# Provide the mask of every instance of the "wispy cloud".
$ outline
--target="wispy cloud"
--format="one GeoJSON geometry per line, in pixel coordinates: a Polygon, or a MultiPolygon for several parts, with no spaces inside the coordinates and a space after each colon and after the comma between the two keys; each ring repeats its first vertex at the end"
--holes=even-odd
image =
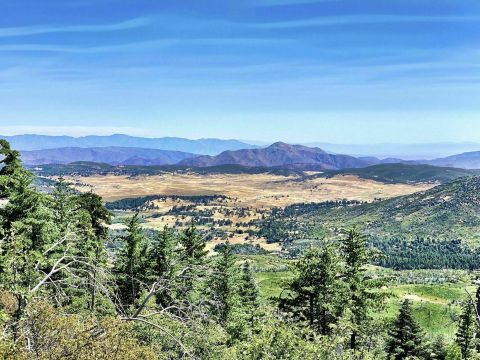
{"type": "Polygon", "coordinates": [[[366,15],[326,16],[308,19],[285,21],[273,22],[250,24],[251,27],[272,29],[279,28],[290,28],[301,27],[322,26],[355,25],[391,23],[411,23],[458,22],[480,22],[480,16],[440,16],[418,15],[397,15],[383,14],[379,15],[369,14],[366,15]]]}
{"type": "Polygon", "coordinates": [[[137,18],[117,23],[101,24],[67,25],[69,26],[47,25],[18,27],[0,28],[0,37],[13,37],[37,35],[43,34],[54,33],[92,32],[109,32],[125,30],[139,28],[148,26],[150,22],[149,18],[137,18]]]}
{"type": "Polygon", "coordinates": [[[80,46],[39,44],[35,43],[27,44],[16,44],[0,45],[0,52],[47,52],[70,53],[84,54],[101,53],[107,53],[131,51],[145,51],[157,49],[175,45],[185,45],[196,46],[200,45],[209,46],[236,46],[243,45],[247,46],[254,45],[267,45],[277,43],[287,43],[292,41],[287,39],[283,40],[276,38],[183,38],[166,38],[155,40],[134,42],[121,44],[97,46],[80,46]]]}

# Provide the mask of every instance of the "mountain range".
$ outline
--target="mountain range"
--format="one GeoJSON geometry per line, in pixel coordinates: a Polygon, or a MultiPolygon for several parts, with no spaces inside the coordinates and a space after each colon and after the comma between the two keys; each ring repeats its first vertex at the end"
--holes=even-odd
{"type": "Polygon", "coordinates": [[[347,154],[358,157],[362,157],[371,156],[383,159],[388,158],[400,158],[406,160],[414,160],[423,159],[430,160],[467,152],[480,151],[480,143],[470,142],[450,142],[407,144],[384,143],[370,144],[337,144],[318,142],[306,143],[303,145],[321,148],[328,152],[334,153],[347,154]]]}
{"type": "Polygon", "coordinates": [[[447,166],[468,169],[480,169],[480,150],[475,152],[468,152],[443,158],[431,160],[432,161],[427,161],[428,164],[436,166],[447,166]]]}
{"type": "Polygon", "coordinates": [[[232,164],[253,167],[271,167],[292,166],[301,167],[302,165],[309,166],[315,165],[320,169],[337,169],[365,167],[371,164],[369,162],[346,155],[340,155],[330,154],[319,148],[312,148],[300,145],[292,145],[281,142],[277,142],[265,148],[257,149],[245,149],[234,151],[226,151],[216,156],[202,156],[186,159],[180,162],[179,165],[198,167],[206,167],[232,164]]]}
{"type": "Polygon", "coordinates": [[[55,136],[27,134],[28,135],[0,136],[0,138],[8,140],[12,147],[21,151],[27,151],[51,149],[64,148],[68,147],[85,148],[114,147],[126,147],[180,151],[190,153],[206,155],[215,155],[227,150],[234,150],[256,148],[257,146],[236,140],[210,139],[204,139],[192,140],[183,138],[171,137],[153,138],[135,137],[126,135],[118,134],[107,136],[87,136],[83,137],[55,136]]]}
{"type": "MultiPolygon", "coordinates": [[[[333,170],[363,168],[371,165],[399,163],[404,164],[425,164],[435,166],[469,169],[480,169],[480,151],[469,152],[431,159],[406,159],[395,157],[381,158],[370,155],[357,157],[339,154],[330,150],[358,151],[362,147],[362,155],[373,151],[377,145],[344,145],[324,144],[327,148],[311,147],[300,145],[290,145],[282,142],[278,142],[266,147],[262,147],[237,140],[205,139],[193,140],[172,137],[156,138],[146,138],[123,135],[74,137],[64,136],[29,135],[18,135],[14,136],[0,136],[11,142],[13,148],[21,150],[24,162],[28,165],[51,164],[65,164],[78,161],[103,162],[112,165],[137,165],[141,166],[178,164],[183,166],[202,167],[230,165],[237,165],[253,167],[285,167],[302,170],[333,170]]],[[[479,144],[469,143],[439,143],[432,147],[438,152],[442,149],[475,148],[479,144]]],[[[427,149],[427,145],[418,144],[410,146],[418,150],[427,149]]],[[[404,145],[386,144],[392,149],[405,147],[404,145]]]]}
{"type": "Polygon", "coordinates": [[[100,147],[88,148],[66,147],[64,148],[39,150],[31,151],[21,151],[22,161],[27,165],[60,164],[66,164],[74,162],[83,161],[102,163],[113,165],[167,165],[176,164],[184,160],[198,155],[183,152],[153,149],[118,147],[100,147]]]}

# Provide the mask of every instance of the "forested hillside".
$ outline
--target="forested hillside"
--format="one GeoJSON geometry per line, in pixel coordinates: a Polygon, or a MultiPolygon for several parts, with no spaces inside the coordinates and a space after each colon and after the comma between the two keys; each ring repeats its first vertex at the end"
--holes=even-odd
{"type": "MultiPolygon", "coordinates": [[[[112,219],[101,198],[92,192],[80,193],[73,191],[65,181],[59,179],[52,194],[40,193],[33,184],[34,176],[22,166],[19,155],[5,140],[0,140],[2,164],[0,171],[0,322],[0,358],[11,359],[372,359],[471,359],[477,352],[476,334],[477,324],[475,302],[459,296],[451,307],[456,308],[463,299],[461,314],[450,326],[459,327],[454,338],[426,336],[418,322],[417,309],[408,296],[397,299],[394,306],[390,306],[396,283],[389,275],[373,271],[371,265],[377,256],[368,248],[368,239],[356,229],[342,231],[334,241],[324,241],[306,250],[294,261],[271,256],[260,265],[251,258],[235,256],[227,240],[216,256],[208,256],[205,237],[197,231],[194,224],[181,232],[166,228],[160,232],[147,232],[142,228],[140,215],[135,214],[124,221],[125,230],[112,231],[109,225],[112,219]],[[274,285],[271,279],[263,285],[269,270],[278,262],[285,263],[289,273],[279,282],[277,293],[265,297],[265,290],[274,285]]],[[[451,186],[463,195],[464,202],[476,204],[477,195],[468,191],[476,189],[477,179],[456,181],[451,186]]],[[[435,194],[451,195],[456,211],[467,207],[459,203],[449,187],[445,186],[418,196],[426,200],[435,194]]]]}
{"type": "Polygon", "coordinates": [[[411,239],[418,237],[429,238],[439,240],[461,240],[466,243],[475,244],[480,237],[480,177],[473,176],[461,178],[452,182],[444,184],[423,192],[359,206],[320,210],[312,213],[310,219],[325,228],[332,228],[339,224],[343,224],[347,226],[357,225],[370,235],[379,238],[401,237],[411,239]]]}
{"type": "Polygon", "coordinates": [[[423,182],[432,183],[445,183],[463,177],[476,175],[480,174],[478,171],[446,167],[440,167],[429,165],[392,163],[394,164],[383,164],[375,165],[363,168],[332,171],[327,171],[323,174],[315,175],[311,177],[328,177],[342,175],[355,175],[365,179],[370,179],[386,183],[419,183],[423,182]]]}

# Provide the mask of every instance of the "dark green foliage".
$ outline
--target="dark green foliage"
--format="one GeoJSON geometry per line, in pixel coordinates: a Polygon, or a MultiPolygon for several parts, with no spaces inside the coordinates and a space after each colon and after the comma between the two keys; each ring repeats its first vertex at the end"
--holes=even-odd
{"type": "Polygon", "coordinates": [[[124,222],[127,227],[126,234],[122,239],[123,244],[117,255],[115,272],[121,309],[127,309],[133,305],[138,299],[142,291],[145,290],[145,276],[148,270],[149,242],[144,230],[140,226],[139,216],[136,214],[124,222]]]}
{"type": "Polygon", "coordinates": [[[65,182],[63,178],[60,178],[58,182],[55,185],[54,191],[52,195],[53,201],[53,208],[55,220],[62,234],[66,234],[68,227],[75,223],[75,217],[79,215],[75,210],[76,203],[75,194],[69,185],[65,182]]]}
{"type": "Polygon", "coordinates": [[[150,268],[147,272],[147,276],[154,281],[160,279],[163,284],[170,285],[168,286],[163,286],[156,294],[156,304],[162,308],[166,308],[174,303],[175,293],[171,285],[173,285],[175,281],[176,262],[178,261],[178,255],[175,250],[179,240],[167,226],[161,233],[157,234],[152,244],[152,248],[149,256],[150,264],[150,268]]]}
{"type": "Polygon", "coordinates": [[[386,349],[389,357],[390,357],[396,360],[402,360],[417,357],[421,358],[424,354],[424,346],[422,342],[422,333],[419,326],[413,316],[411,305],[409,301],[405,300],[402,304],[399,315],[392,325],[389,331],[389,338],[386,349]]]}
{"type": "Polygon", "coordinates": [[[345,309],[348,309],[352,331],[350,337],[350,348],[356,351],[363,334],[368,334],[368,328],[372,323],[371,313],[379,310],[383,304],[384,296],[376,290],[382,286],[378,281],[372,280],[367,274],[366,267],[371,261],[373,256],[367,245],[367,237],[363,235],[356,229],[352,229],[347,232],[346,238],[341,241],[341,251],[345,262],[345,266],[342,277],[347,289],[344,299],[345,303],[345,309]]]}
{"type": "Polygon", "coordinates": [[[178,200],[182,200],[194,203],[200,205],[206,205],[213,201],[224,200],[228,198],[223,195],[215,195],[193,196],[186,196],[174,195],[170,196],[162,195],[151,195],[149,196],[133,198],[127,198],[119,200],[112,202],[107,202],[106,207],[111,210],[134,210],[138,211],[140,210],[149,208],[149,203],[156,200],[162,200],[171,199],[175,201],[178,200]]]}
{"type": "Polygon", "coordinates": [[[212,271],[206,283],[206,287],[205,291],[209,300],[209,306],[211,314],[213,315],[222,326],[226,326],[231,317],[233,308],[236,306],[236,297],[238,282],[238,270],[235,264],[235,259],[230,247],[228,246],[223,250],[213,266],[212,271]]]}
{"type": "Polygon", "coordinates": [[[183,265],[184,270],[182,276],[181,297],[187,299],[191,296],[197,280],[205,275],[206,270],[204,266],[208,252],[205,248],[207,242],[197,230],[194,224],[191,224],[180,236],[179,243],[181,248],[179,260],[183,265]]]}
{"type": "MultiPolygon", "coordinates": [[[[231,252],[236,255],[264,255],[269,253],[258,244],[252,245],[254,244],[233,244],[231,245],[227,245],[231,248],[231,252]]],[[[214,248],[215,253],[216,252],[221,252],[228,246],[225,244],[217,244],[214,248]]]]}
{"type": "Polygon", "coordinates": [[[383,256],[376,259],[375,263],[380,266],[392,268],[397,270],[416,269],[461,269],[472,270],[480,268],[480,257],[477,249],[474,249],[458,240],[445,241],[421,238],[417,238],[409,240],[393,238],[391,239],[376,239],[371,241],[370,244],[381,251],[383,256]]]}
{"type": "Polygon", "coordinates": [[[435,182],[446,183],[457,179],[461,177],[477,175],[480,173],[476,170],[471,170],[448,167],[439,167],[430,165],[418,164],[407,164],[395,163],[393,164],[383,164],[375,165],[363,168],[334,171],[328,171],[321,175],[314,175],[314,177],[330,177],[338,175],[355,175],[365,179],[369,179],[386,183],[416,183],[435,182]]]}
{"type": "Polygon", "coordinates": [[[289,313],[297,320],[305,323],[319,334],[326,335],[331,334],[333,325],[339,320],[342,310],[340,306],[344,288],[344,284],[340,281],[339,276],[341,269],[341,260],[334,245],[325,242],[321,248],[311,248],[303,255],[299,259],[294,268],[295,276],[288,289],[289,294],[280,300],[280,308],[285,312],[289,313]]]}
{"type": "Polygon", "coordinates": [[[459,323],[456,338],[456,342],[459,346],[461,350],[462,358],[465,359],[469,359],[478,347],[479,346],[477,336],[479,332],[479,323],[478,325],[476,310],[474,304],[470,300],[466,300],[463,304],[462,309],[462,313],[459,319],[459,323]]]}
{"type": "Polygon", "coordinates": [[[480,177],[468,177],[456,180],[450,183],[437,186],[427,191],[399,197],[375,203],[351,207],[328,210],[320,210],[302,220],[318,223],[323,228],[333,228],[340,223],[346,226],[358,225],[360,229],[370,236],[379,240],[393,238],[405,239],[428,238],[439,240],[465,239],[472,243],[479,237],[478,228],[480,224],[480,177]]]}
{"type": "Polygon", "coordinates": [[[442,336],[437,336],[431,345],[431,349],[429,351],[429,357],[428,355],[429,360],[447,360],[447,358],[451,359],[453,358],[449,357],[448,350],[448,345],[444,337],[442,336]]]}
{"type": "Polygon", "coordinates": [[[93,264],[93,270],[88,273],[91,274],[90,289],[90,302],[88,307],[91,312],[96,311],[98,296],[99,267],[105,267],[107,262],[106,245],[108,234],[108,229],[106,225],[111,223],[111,215],[104,205],[100,196],[90,192],[78,195],[77,201],[79,206],[79,210],[83,211],[87,215],[85,219],[85,226],[89,226],[94,232],[86,240],[79,252],[93,264]]]}
{"type": "Polygon", "coordinates": [[[154,166],[136,166],[132,165],[126,166],[115,166],[101,163],[87,162],[74,162],[69,164],[52,164],[42,165],[40,169],[35,170],[36,174],[43,176],[78,176],[109,175],[107,174],[134,176],[143,175],[157,175],[165,173],[196,173],[201,175],[216,174],[270,174],[282,176],[289,176],[293,175],[304,176],[303,171],[294,169],[290,169],[283,167],[253,167],[237,165],[225,165],[206,167],[194,167],[174,165],[154,166]]]}
{"type": "Polygon", "coordinates": [[[250,263],[247,259],[243,264],[239,281],[238,293],[246,320],[248,325],[253,329],[258,321],[260,304],[259,301],[259,290],[250,265],[250,263]]]}

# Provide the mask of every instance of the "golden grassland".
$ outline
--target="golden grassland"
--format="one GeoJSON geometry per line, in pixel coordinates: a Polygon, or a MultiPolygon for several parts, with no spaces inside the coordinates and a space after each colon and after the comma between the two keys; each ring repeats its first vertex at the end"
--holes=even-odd
{"type": "Polygon", "coordinates": [[[167,173],[162,175],[133,177],[112,175],[71,178],[67,179],[74,184],[81,191],[87,191],[92,190],[103,197],[107,202],[129,197],[139,197],[149,195],[224,195],[237,200],[236,205],[243,207],[266,208],[287,206],[295,203],[308,202],[320,202],[330,200],[349,200],[372,201],[379,198],[387,198],[410,194],[432,188],[434,184],[385,184],[371,180],[361,179],[355,176],[337,176],[329,179],[321,178],[305,180],[293,176],[287,177],[268,174],[220,174],[208,175],[167,173]]]}
{"type": "MultiPolygon", "coordinates": [[[[93,191],[103,197],[106,202],[132,197],[141,197],[149,195],[226,195],[227,199],[212,201],[205,205],[195,204],[183,199],[166,198],[150,201],[148,210],[142,211],[146,227],[159,230],[166,226],[181,228],[195,219],[187,215],[173,215],[169,212],[174,207],[193,205],[196,212],[209,211],[213,225],[198,226],[208,233],[217,234],[208,243],[207,248],[213,253],[214,246],[225,242],[227,237],[231,244],[258,244],[267,251],[281,251],[279,243],[269,244],[263,238],[252,235],[251,231],[259,230],[249,222],[269,215],[273,207],[284,207],[292,204],[341,200],[345,199],[371,202],[382,197],[382,199],[409,194],[431,188],[434,184],[386,184],[370,180],[361,179],[355,176],[340,176],[329,178],[305,179],[293,176],[288,177],[268,174],[220,174],[210,175],[165,173],[161,175],[132,177],[115,175],[66,178],[80,191],[93,191]],[[231,220],[230,224],[224,224],[221,220],[231,220]]],[[[132,211],[116,212],[119,218],[132,215],[132,211]]],[[[112,228],[123,228],[123,224],[115,223],[112,228]]]]}

